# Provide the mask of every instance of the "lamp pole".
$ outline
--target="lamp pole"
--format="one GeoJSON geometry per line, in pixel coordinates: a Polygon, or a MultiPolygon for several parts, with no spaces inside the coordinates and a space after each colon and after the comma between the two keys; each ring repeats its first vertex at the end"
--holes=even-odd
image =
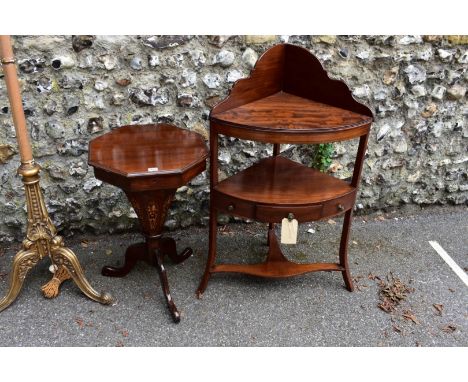
{"type": "Polygon", "coordinates": [[[0,54],[13,120],[15,127],[21,162],[18,172],[24,184],[26,196],[27,216],[27,226],[26,237],[22,244],[22,248],[16,255],[13,261],[8,292],[0,301],[0,311],[5,309],[17,298],[27,274],[40,260],[47,256],[51,259],[54,271],[54,276],[42,289],[44,296],[50,298],[56,297],[59,292],[59,286],[64,280],[72,278],[83,293],[90,298],[103,304],[110,304],[114,301],[111,296],[105,293],[100,293],[93,289],[87,280],[76,256],[69,248],[65,247],[62,237],[58,235],[56,229],[49,216],[39,183],[40,179],[40,167],[33,159],[32,150],[28,135],[15,63],[10,36],[0,35],[0,54]]]}

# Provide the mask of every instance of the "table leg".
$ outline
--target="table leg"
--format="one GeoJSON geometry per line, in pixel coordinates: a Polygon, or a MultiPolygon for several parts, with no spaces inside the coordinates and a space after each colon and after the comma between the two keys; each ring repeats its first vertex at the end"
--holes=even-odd
{"type": "Polygon", "coordinates": [[[17,253],[13,261],[12,268],[10,274],[10,283],[8,291],[5,297],[0,300],[0,312],[8,307],[17,297],[22,287],[25,278],[27,274],[41,259],[39,253],[34,249],[23,249],[17,253]]]}
{"type": "Polygon", "coordinates": [[[176,243],[173,238],[162,237],[161,234],[168,209],[173,198],[176,190],[171,189],[167,190],[158,190],[132,193],[128,192],[127,196],[131,203],[139,219],[140,227],[142,232],[145,236],[146,242],[134,244],[128,247],[125,254],[125,264],[121,267],[106,266],[101,269],[104,276],[117,277],[122,277],[128,274],[138,261],[144,261],[157,268],[161,283],[163,292],[167,302],[168,307],[173,319],[176,323],[180,321],[180,314],[175,305],[170,293],[167,275],[163,262],[165,256],[168,256],[174,263],[178,264],[189,258],[192,254],[192,249],[188,248],[184,249],[181,254],[177,254],[176,243]]]}
{"type": "Polygon", "coordinates": [[[178,264],[181,263],[191,256],[193,253],[192,249],[187,247],[183,250],[181,254],[177,254],[176,248],[176,244],[174,239],[166,237],[162,237],[164,238],[159,239],[159,243],[160,251],[163,255],[167,255],[174,264],[178,264]]]}
{"type": "Polygon", "coordinates": [[[201,281],[196,293],[198,299],[200,299],[206,289],[209,279],[210,279],[212,267],[214,266],[216,258],[217,234],[217,211],[211,204],[210,211],[209,234],[209,249],[208,258],[204,274],[201,281]]]}
{"type": "Polygon", "coordinates": [[[167,304],[168,308],[175,323],[180,323],[180,313],[177,308],[174,302],[170,293],[168,280],[167,275],[165,268],[163,264],[163,256],[161,252],[155,249],[154,254],[155,265],[158,271],[159,276],[161,283],[162,288],[167,304]]]}
{"type": "Polygon", "coordinates": [[[127,249],[125,255],[125,261],[123,267],[103,266],[101,273],[103,276],[114,277],[123,277],[127,275],[131,271],[138,261],[144,261],[148,262],[148,254],[145,243],[139,243],[131,245],[127,249]]]}
{"type": "Polygon", "coordinates": [[[344,270],[342,271],[342,275],[347,289],[351,292],[354,290],[352,279],[350,275],[349,267],[348,262],[348,242],[351,224],[352,218],[352,208],[345,213],[343,225],[342,234],[341,236],[339,253],[340,265],[344,267],[344,270]]]}

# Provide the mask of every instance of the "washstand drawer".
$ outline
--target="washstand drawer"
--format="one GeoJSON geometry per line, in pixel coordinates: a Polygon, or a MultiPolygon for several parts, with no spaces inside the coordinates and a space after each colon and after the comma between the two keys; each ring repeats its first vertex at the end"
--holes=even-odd
{"type": "Polygon", "coordinates": [[[254,213],[255,209],[253,204],[228,196],[224,195],[220,196],[214,190],[213,195],[213,199],[212,201],[214,205],[220,212],[238,216],[251,219],[256,218],[254,213]]]}
{"type": "Polygon", "coordinates": [[[281,222],[283,218],[288,218],[292,213],[292,217],[300,222],[311,221],[319,219],[322,215],[323,204],[304,206],[278,206],[262,205],[258,204],[260,205],[256,205],[256,212],[255,216],[256,220],[263,222],[267,222],[276,223],[281,222]]]}
{"type": "Polygon", "coordinates": [[[284,218],[288,218],[292,214],[293,218],[298,220],[298,222],[304,222],[317,220],[338,215],[347,211],[348,210],[353,208],[355,200],[355,191],[342,197],[323,202],[322,204],[317,204],[305,206],[274,206],[257,204],[255,210],[255,219],[262,222],[270,222],[275,223],[280,222],[284,218]]]}
{"type": "Polygon", "coordinates": [[[322,218],[330,217],[333,216],[338,215],[354,207],[355,198],[356,192],[354,191],[342,197],[332,200],[323,203],[322,218]]]}

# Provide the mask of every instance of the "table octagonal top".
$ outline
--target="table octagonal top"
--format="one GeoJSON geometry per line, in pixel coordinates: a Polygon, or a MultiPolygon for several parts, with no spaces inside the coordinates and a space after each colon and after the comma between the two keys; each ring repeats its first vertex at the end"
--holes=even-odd
{"type": "Polygon", "coordinates": [[[89,164],[94,167],[126,177],[152,176],[183,173],[206,159],[208,152],[204,139],[200,134],[168,124],[150,124],[146,125],[132,125],[119,127],[89,142],[89,164]]]}

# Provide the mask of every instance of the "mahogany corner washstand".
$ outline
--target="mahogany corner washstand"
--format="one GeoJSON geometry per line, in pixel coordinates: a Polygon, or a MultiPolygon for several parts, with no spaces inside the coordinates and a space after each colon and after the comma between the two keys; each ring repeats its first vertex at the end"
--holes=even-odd
{"type": "Polygon", "coordinates": [[[122,277],[128,274],[137,262],[141,260],[156,266],[168,306],[174,321],[179,323],[180,315],[170,294],[168,280],[162,260],[166,254],[174,263],[180,263],[192,255],[192,249],[186,248],[179,256],[176,251],[176,243],[172,238],[162,237],[162,231],[168,209],[178,188],[188,183],[191,179],[205,170],[208,151],[202,135],[167,124],[156,125],[141,125],[123,126],[92,140],[89,145],[89,164],[93,166],[96,178],[120,188],[125,192],[138,217],[141,231],[145,237],[145,242],[129,246],[125,254],[125,264],[120,268],[107,266],[102,269],[103,276],[122,277]]]}
{"type": "Polygon", "coordinates": [[[233,272],[263,277],[281,278],[317,271],[341,271],[348,291],[354,290],[347,260],[347,251],[352,215],[372,121],[372,113],[367,107],[355,101],[346,83],[330,79],[318,60],[306,49],[288,44],[281,44],[273,47],[261,56],[249,77],[236,82],[227,98],[212,109],[210,116],[210,198],[209,253],[205,271],[197,292],[198,298],[204,293],[211,275],[215,273],[233,272]],[[282,254],[273,225],[293,216],[299,223],[327,218],[344,213],[344,221],[339,251],[339,261],[335,263],[298,264],[290,261],[282,254]],[[269,223],[268,236],[269,251],[265,261],[257,264],[216,264],[217,228],[217,216],[218,212],[269,223]],[[280,144],[314,144],[353,139],[359,137],[359,142],[352,179],[348,182],[280,156],[280,144]],[[218,182],[218,138],[219,134],[236,138],[273,144],[273,156],[262,160],[250,167],[222,181],[218,182]]]}

